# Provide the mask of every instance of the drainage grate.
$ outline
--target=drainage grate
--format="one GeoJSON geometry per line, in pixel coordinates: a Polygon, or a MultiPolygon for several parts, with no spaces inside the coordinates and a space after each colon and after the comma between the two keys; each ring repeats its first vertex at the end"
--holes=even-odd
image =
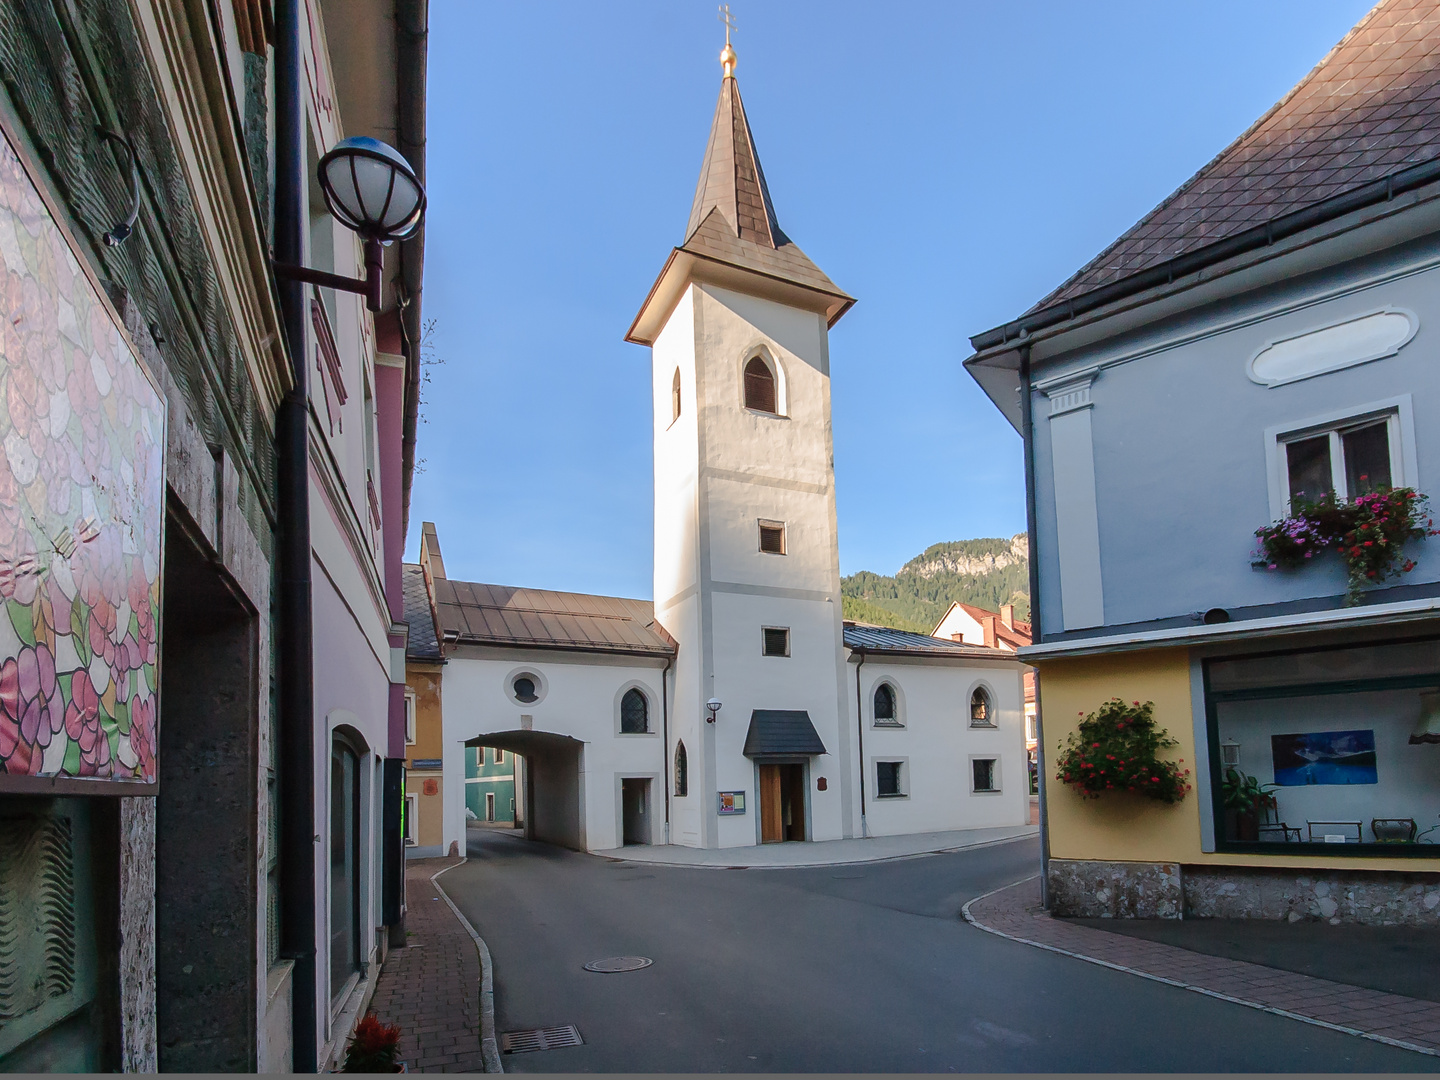
{"type": "Polygon", "coordinates": [[[652,960],[648,958],[636,956],[622,956],[600,959],[583,965],[584,970],[600,973],[618,973],[638,970],[651,966],[652,960]]]}
{"type": "Polygon", "coordinates": [[[575,1025],[562,1026],[503,1033],[500,1037],[500,1048],[503,1053],[512,1054],[538,1051],[583,1045],[583,1041],[575,1025]]]}

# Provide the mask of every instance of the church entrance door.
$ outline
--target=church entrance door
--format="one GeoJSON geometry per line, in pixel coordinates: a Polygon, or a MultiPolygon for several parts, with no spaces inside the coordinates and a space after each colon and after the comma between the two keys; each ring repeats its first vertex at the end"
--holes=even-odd
{"type": "Polygon", "coordinates": [[[807,838],[805,814],[806,772],[804,763],[760,764],[761,842],[803,841],[807,838]]]}

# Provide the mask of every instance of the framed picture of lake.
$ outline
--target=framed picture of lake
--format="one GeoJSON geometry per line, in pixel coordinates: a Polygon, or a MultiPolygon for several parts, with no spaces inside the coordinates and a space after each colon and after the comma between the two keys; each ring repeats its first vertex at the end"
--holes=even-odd
{"type": "Polygon", "coordinates": [[[1271,740],[1275,784],[1282,786],[1378,784],[1374,731],[1369,729],[1298,734],[1273,735],[1271,740]]]}

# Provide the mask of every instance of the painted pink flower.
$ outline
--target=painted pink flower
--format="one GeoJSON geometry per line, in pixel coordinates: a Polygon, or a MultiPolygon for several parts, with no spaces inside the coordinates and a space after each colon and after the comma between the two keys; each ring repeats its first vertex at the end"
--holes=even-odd
{"type": "Polygon", "coordinates": [[[65,728],[71,738],[78,740],[81,732],[87,726],[97,722],[100,709],[100,701],[88,672],[81,668],[73,674],[71,688],[71,702],[65,713],[65,728]]]}

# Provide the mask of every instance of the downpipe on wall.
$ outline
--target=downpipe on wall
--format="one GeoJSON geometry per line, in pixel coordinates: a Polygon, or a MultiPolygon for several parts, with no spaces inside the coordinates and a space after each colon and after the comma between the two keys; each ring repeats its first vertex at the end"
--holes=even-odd
{"type": "MultiPolygon", "coordinates": [[[[305,360],[306,328],[304,287],[299,281],[276,279],[294,384],[280,406],[277,421],[280,604],[278,661],[281,955],[292,961],[292,1067],[295,1072],[315,1072],[318,1067],[316,928],[315,744],[313,714],[313,622],[308,487],[308,384],[305,360]]],[[[304,265],[307,197],[299,0],[275,0],[275,257],[278,262],[304,265]]]]}
{"type": "Polygon", "coordinates": [[[856,665],[857,726],[858,742],[861,821],[861,838],[868,838],[868,824],[866,814],[866,774],[863,744],[863,701],[860,670],[865,660],[865,652],[858,648],[853,650],[859,659],[856,665]]]}

